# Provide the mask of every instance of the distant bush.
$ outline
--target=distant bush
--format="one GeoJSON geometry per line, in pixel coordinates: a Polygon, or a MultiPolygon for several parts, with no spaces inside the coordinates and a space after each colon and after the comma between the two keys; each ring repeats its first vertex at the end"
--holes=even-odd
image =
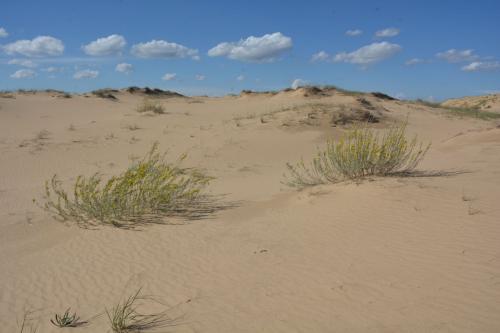
{"type": "Polygon", "coordinates": [[[42,207],[62,220],[72,220],[84,227],[89,227],[102,224],[125,228],[132,228],[139,224],[158,222],[163,217],[171,215],[182,215],[195,207],[202,192],[211,179],[196,170],[182,168],[175,164],[165,162],[165,154],[157,153],[157,144],[155,144],[147,155],[124,172],[107,180],[103,180],[102,175],[96,174],[89,177],[79,176],[73,186],[72,195],[65,191],[56,175],[45,184],[45,203],[42,207]]]}
{"type": "Polygon", "coordinates": [[[141,113],[148,112],[152,112],[156,114],[164,114],[165,110],[163,106],[160,102],[147,98],[146,97],[138,107],[137,106],[137,111],[141,113]]]}
{"type": "Polygon", "coordinates": [[[295,165],[287,164],[288,169],[290,174],[286,183],[293,187],[302,187],[327,183],[334,183],[345,180],[362,178],[366,176],[385,176],[393,174],[403,174],[413,171],[429,149],[430,144],[425,145],[418,143],[416,135],[411,141],[406,138],[406,124],[391,127],[383,136],[376,135],[372,129],[357,127],[346,132],[339,141],[328,141],[325,150],[320,150],[309,166],[302,161],[295,165]]]}

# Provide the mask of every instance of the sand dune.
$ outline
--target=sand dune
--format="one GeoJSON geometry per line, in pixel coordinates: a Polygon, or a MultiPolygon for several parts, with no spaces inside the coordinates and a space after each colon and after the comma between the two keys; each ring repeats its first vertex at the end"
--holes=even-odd
{"type": "Polygon", "coordinates": [[[163,301],[171,317],[177,319],[173,332],[498,332],[500,328],[500,208],[500,129],[498,120],[451,117],[442,110],[368,94],[352,94],[333,89],[317,92],[303,89],[261,94],[248,92],[222,98],[167,96],[159,98],[167,113],[160,115],[139,114],[135,109],[145,94],[123,91],[109,91],[116,99],[87,94],[68,97],[58,93],[14,93],[0,98],[0,253],[0,332],[15,332],[24,310],[32,308],[41,333],[61,331],[48,322],[53,314],[71,308],[84,318],[94,317],[90,325],[76,329],[80,332],[107,332],[108,324],[104,310],[139,288],[163,301]],[[137,232],[109,227],[87,230],[57,222],[31,201],[43,197],[43,183],[55,173],[68,182],[80,174],[99,172],[108,177],[126,168],[136,158],[144,155],[154,141],[174,159],[187,151],[186,166],[201,168],[216,179],[209,190],[238,205],[199,221],[179,221],[173,225],[150,225],[137,232]],[[420,169],[450,173],[439,177],[375,178],[353,183],[317,186],[298,191],[281,184],[286,163],[311,157],[327,137],[338,137],[350,123],[371,120],[370,126],[380,130],[407,118],[409,133],[433,144],[420,169]]]}
{"type": "Polygon", "coordinates": [[[484,111],[496,112],[500,112],[500,94],[489,94],[491,95],[477,96],[473,96],[454,99],[450,99],[443,102],[442,105],[447,106],[455,107],[474,108],[484,111]]]}

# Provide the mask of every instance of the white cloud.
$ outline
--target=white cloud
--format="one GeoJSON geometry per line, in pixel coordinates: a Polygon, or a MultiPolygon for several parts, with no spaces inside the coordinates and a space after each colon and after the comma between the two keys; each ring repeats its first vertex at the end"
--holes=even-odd
{"type": "Polygon", "coordinates": [[[363,32],[362,30],[358,29],[354,29],[352,30],[348,30],[344,33],[348,36],[351,36],[352,37],[361,35],[363,32]]]}
{"type": "Polygon", "coordinates": [[[38,65],[34,62],[32,60],[26,59],[13,59],[7,62],[11,65],[16,65],[24,67],[33,68],[37,67],[38,65]]]}
{"type": "Polygon", "coordinates": [[[187,48],[187,47],[176,43],[172,43],[162,40],[153,40],[149,42],[136,44],[132,46],[131,52],[134,56],[142,58],[186,58],[188,57],[194,60],[199,60],[198,50],[194,49],[187,48]]]}
{"type": "Polygon", "coordinates": [[[19,40],[15,42],[8,44],[3,47],[4,52],[10,55],[16,54],[20,54],[29,57],[52,56],[56,56],[61,55],[64,51],[64,45],[61,40],[48,36],[39,36],[31,40],[19,40]]]}
{"type": "Polygon", "coordinates": [[[0,38],[3,38],[8,37],[9,34],[8,33],[5,28],[0,27],[0,38]]]}
{"type": "Polygon", "coordinates": [[[205,80],[206,76],[205,75],[201,75],[199,74],[195,76],[196,80],[200,81],[205,80]]]}
{"type": "Polygon", "coordinates": [[[296,89],[307,84],[307,81],[300,79],[296,79],[292,82],[291,87],[292,89],[296,89]]]}
{"type": "Polygon", "coordinates": [[[93,79],[98,77],[99,73],[99,71],[86,69],[87,70],[81,70],[76,72],[73,76],[74,79],[87,79],[85,78],[93,79]]]}
{"type": "Polygon", "coordinates": [[[112,34],[112,35],[105,37],[100,38],[82,47],[83,51],[88,55],[95,56],[107,56],[119,54],[121,53],[126,45],[126,41],[124,37],[116,34],[112,34]]]}
{"type": "Polygon", "coordinates": [[[245,80],[245,76],[243,75],[239,75],[236,79],[239,81],[241,81],[245,80]]]}
{"type": "Polygon", "coordinates": [[[162,80],[168,81],[173,80],[177,77],[177,74],[175,73],[166,73],[162,78],[162,80]]]}
{"type": "Polygon", "coordinates": [[[41,70],[49,73],[61,72],[62,70],[62,68],[59,68],[51,66],[50,67],[44,68],[41,70]]]}
{"type": "Polygon", "coordinates": [[[375,36],[381,38],[393,37],[399,35],[400,31],[399,29],[395,28],[387,28],[377,31],[375,34],[375,36]]]}
{"type": "Polygon", "coordinates": [[[36,72],[32,70],[28,69],[21,69],[10,75],[11,78],[18,79],[28,78],[32,78],[36,76],[36,72]]]}
{"type": "Polygon", "coordinates": [[[444,60],[451,63],[455,63],[469,61],[473,61],[479,58],[474,53],[472,49],[461,50],[451,49],[446,51],[435,54],[437,58],[444,60]]]}
{"type": "Polygon", "coordinates": [[[498,61],[490,61],[486,62],[473,62],[468,65],[462,67],[461,69],[464,71],[470,72],[479,71],[496,71],[500,70],[500,62],[498,61]]]}
{"type": "Polygon", "coordinates": [[[267,34],[260,37],[251,36],[236,42],[224,42],[217,45],[208,51],[208,55],[212,57],[221,56],[225,56],[230,59],[252,62],[267,62],[274,61],[279,55],[292,48],[292,39],[279,32],[276,32],[271,34],[267,34]]]}
{"type": "Polygon", "coordinates": [[[414,58],[407,60],[404,64],[409,66],[419,64],[425,62],[425,60],[418,58],[414,58]]]}
{"type": "Polygon", "coordinates": [[[127,63],[120,63],[116,65],[115,70],[115,71],[127,74],[131,73],[133,71],[133,67],[131,64],[127,63]]]}
{"type": "Polygon", "coordinates": [[[344,62],[366,66],[371,65],[391,57],[403,49],[397,44],[393,44],[383,41],[385,42],[374,43],[365,46],[355,51],[349,53],[343,52],[336,54],[333,60],[336,62],[344,62]]]}
{"type": "Polygon", "coordinates": [[[330,55],[326,52],[324,51],[320,51],[320,52],[313,54],[311,60],[313,62],[327,61],[330,59],[330,55]]]}

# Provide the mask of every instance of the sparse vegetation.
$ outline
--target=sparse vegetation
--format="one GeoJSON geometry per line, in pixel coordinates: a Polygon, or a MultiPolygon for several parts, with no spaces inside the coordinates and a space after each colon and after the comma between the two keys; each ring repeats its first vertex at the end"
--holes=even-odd
{"type": "Polygon", "coordinates": [[[100,89],[98,90],[97,90],[90,92],[97,97],[105,99],[113,100],[117,100],[116,96],[112,94],[114,93],[118,93],[118,90],[110,89],[100,89]]]}
{"type": "Polygon", "coordinates": [[[148,98],[144,98],[142,102],[137,108],[137,112],[143,113],[146,112],[152,112],[156,114],[164,114],[165,110],[162,104],[158,101],[153,100],[148,98]]]}
{"type": "Polygon", "coordinates": [[[45,185],[45,202],[42,207],[55,215],[57,219],[76,221],[80,226],[90,227],[102,224],[125,228],[130,228],[147,223],[160,223],[163,217],[174,215],[187,216],[197,209],[202,190],[206,187],[211,179],[197,170],[182,168],[178,164],[187,156],[183,155],[177,163],[168,163],[165,159],[165,154],[159,154],[157,142],[145,157],[133,165],[124,172],[107,180],[97,173],[87,178],[80,175],[73,186],[72,196],[62,188],[62,183],[55,174],[45,185]]]}
{"type": "Polygon", "coordinates": [[[141,129],[141,127],[140,127],[136,124],[127,124],[126,126],[125,124],[125,128],[131,131],[133,131],[141,129]]]}
{"type": "Polygon", "coordinates": [[[141,314],[138,310],[141,302],[153,300],[151,298],[145,297],[140,294],[140,288],[137,292],[127,298],[123,302],[119,303],[110,310],[106,310],[110,325],[113,333],[124,333],[141,332],[154,330],[168,326],[172,324],[173,320],[169,318],[165,312],[163,312],[152,314],[141,314]]]}
{"type": "Polygon", "coordinates": [[[443,109],[449,111],[449,114],[456,116],[463,117],[470,117],[485,120],[500,119],[500,113],[491,112],[487,111],[484,111],[477,107],[457,107],[447,106],[439,103],[431,102],[419,99],[414,102],[428,107],[434,108],[438,108],[443,109]]]}
{"type": "Polygon", "coordinates": [[[85,325],[88,322],[82,321],[81,322],[80,317],[77,316],[76,313],[71,314],[69,307],[62,315],[56,314],[55,314],[54,318],[50,320],[51,323],[56,326],[61,328],[64,327],[77,327],[85,325]]]}
{"type": "Polygon", "coordinates": [[[293,187],[302,187],[327,183],[334,183],[346,180],[358,179],[368,176],[384,176],[396,174],[407,174],[414,170],[429,149],[430,144],[426,145],[418,142],[416,136],[411,140],[406,139],[406,124],[391,127],[383,136],[377,135],[373,130],[365,127],[356,127],[345,133],[339,141],[328,140],[326,150],[319,150],[309,167],[303,160],[296,165],[288,164],[289,175],[286,183],[293,187]]]}

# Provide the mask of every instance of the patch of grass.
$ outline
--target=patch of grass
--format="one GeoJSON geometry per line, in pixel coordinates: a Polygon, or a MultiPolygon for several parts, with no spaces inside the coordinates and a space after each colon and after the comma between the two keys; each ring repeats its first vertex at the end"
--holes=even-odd
{"type": "Polygon", "coordinates": [[[141,113],[148,112],[152,112],[156,114],[163,114],[165,113],[165,109],[161,103],[157,101],[153,100],[149,98],[145,98],[142,102],[137,108],[137,112],[141,113]]]}
{"type": "Polygon", "coordinates": [[[169,318],[165,312],[150,314],[142,314],[138,311],[138,307],[145,301],[152,299],[140,295],[140,288],[137,292],[130,296],[122,302],[118,304],[111,309],[106,311],[112,331],[114,333],[126,333],[150,331],[165,327],[172,324],[173,320],[169,318]]]}
{"type": "Polygon", "coordinates": [[[202,191],[208,184],[212,178],[206,176],[194,169],[181,168],[179,164],[187,155],[183,155],[177,163],[170,163],[165,160],[166,153],[158,153],[158,143],[155,143],[145,157],[135,163],[124,172],[107,180],[97,173],[89,177],[80,175],[72,186],[73,190],[69,193],[63,189],[61,181],[55,175],[45,185],[44,209],[52,213],[60,220],[67,220],[76,221],[81,227],[90,227],[100,225],[110,225],[123,228],[129,228],[148,223],[161,223],[163,217],[175,215],[188,216],[199,207],[199,201],[202,191]]]}
{"type": "Polygon", "coordinates": [[[76,313],[71,314],[69,307],[62,315],[56,314],[55,315],[53,319],[50,319],[50,322],[54,325],[61,328],[64,327],[78,327],[87,324],[87,322],[79,319],[81,318],[77,316],[76,313]]]}
{"type": "Polygon", "coordinates": [[[461,117],[470,117],[485,120],[499,119],[500,117],[500,113],[496,113],[487,111],[483,111],[479,109],[473,108],[467,108],[449,107],[445,107],[450,113],[450,114],[461,117]]]}
{"type": "Polygon", "coordinates": [[[448,106],[437,103],[426,101],[420,99],[416,99],[415,103],[429,107],[443,109],[449,111],[450,115],[461,117],[467,117],[476,118],[484,120],[500,119],[500,113],[485,111],[481,110],[477,107],[456,107],[448,106]]]}
{"type": "Polygon", "coordinates": [[[406,139],[406,124],[391,127],[382,137],[375,133],[372,129],[359,127],[355,127],[344,134],[339,141],[328,140],[325,150],[319,150],[310,165],[306,165],[303,160],[295,165],[287,164],[288,170],[290,174],[287,178],[286,184],[293,187],[302,187],[328,183],[335,183],[345,180],[359,179],[368,176],[384,176],[396,174],[407,174],[413,171],[429,149],[430,144],[426,145],[419,143],[416,136],[411,140],[406,139]]]}

